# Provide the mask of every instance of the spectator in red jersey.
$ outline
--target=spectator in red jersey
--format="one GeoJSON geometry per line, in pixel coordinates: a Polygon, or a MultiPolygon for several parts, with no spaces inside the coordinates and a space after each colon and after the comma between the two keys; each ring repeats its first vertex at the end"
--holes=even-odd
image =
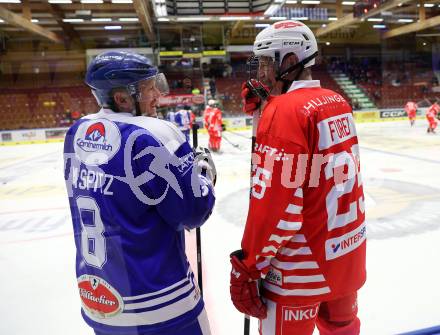
{"type": "Polygon", "coordinates": [[[77,110],[75,110],[71,112],[71,118],[72,120],[76,120],[80,118],[81,116],[81,112],[77,110]]]}
{"type": "Polygon", "coordinates": [[[436,132],[435,130],[438,124],[436,117],[440,111],[440,105],[436,102],[428,108],[426,112],[426,117],[428,121],[428,126],[427,133],[431,133],[435,134],[436,132]]]}
{"type": "Polygon", "coordinates": [[[404,108],[407,113],[411,126],[413,126],[415,122],[416,118],[417,109],[418,107],[416,103],[412,101],[408,101],[405,106],[405,108],[404,108]]]}
{"type": "MultiPolygon", "coordinates": [[[[311,335],[316,324],[321,335],[356,335],[360,333],[360,321],[357,316],[357,292],[366,281],[366,236],[364,196],[359,161],[359,146],[351,107],[341,95],[320,87],[319,80],[312,80],[310,67],[314,64],[318,53],[316,40],[311,30],[301,22],[289,20],[275,23],[258,34],[253,48],[257,67],[258,76],[253,83],[260,81],[259,87],[267,87],[269,96],[258,125],[252,160],[252,188],[247,220],[240,250],[231,254],[231,270],[230,289],[232,302],[239,311],[259,319],[259,335],[278,335],[282,334],[311,335]]],[[[259,91],[248,90],[245,85],[242,95],[246,98],[243,104],[248,113],[256,113],[261,101],[258,96],[266,96],[259,91]]]]}

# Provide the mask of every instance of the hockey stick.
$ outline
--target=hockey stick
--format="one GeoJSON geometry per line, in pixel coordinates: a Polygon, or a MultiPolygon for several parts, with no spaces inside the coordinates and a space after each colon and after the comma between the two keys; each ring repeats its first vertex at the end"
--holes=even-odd
{"type": "Polygon", "coordinates": [[[224,139],[235,148],[241,149],[240,148],[238,144],[235,144],[232,142],[222,133],[222,135],[223,139],[224,139]]]}
{"type": "MultiPolygon", "coordinates": [[[[196,242],[197,264],[197,268],[198,282],[200,290],[201,295],[203,298],[203,287],[202,266],[201,244],[201,234],[200,227],[196,227],[196,242]]],[[[198,133],[199,125],[195,122],[192,127],[192,137],[193,147],[195,150],[198,146],[198,133]]]]}
{"type": "Polygon", "coordinates": [[[237,132],[232,131],[228,129],[226,130],[224,130],[234,135],[248,139],[250,139],[253,137],[249,137],[243,134],[241,134],[237,132]]]}
{"type": "MultiPolygon", "coordinates": [[[[253,113],[252,135],[252,142],[251,155],[252,157],[255,150],[256,137],[258,125],[260,117],[260,110],[258,110],[253,113]]],[[[244,324],[244,335],[249,335],[250,333],[250,319],[249,315],[245,315],[244,324]]],[[[251,156],[250,187],[250,193],[252,189],[252,158],[251,156]]],[[[251,197],[251,192],[250,195],[251,197]]]]}

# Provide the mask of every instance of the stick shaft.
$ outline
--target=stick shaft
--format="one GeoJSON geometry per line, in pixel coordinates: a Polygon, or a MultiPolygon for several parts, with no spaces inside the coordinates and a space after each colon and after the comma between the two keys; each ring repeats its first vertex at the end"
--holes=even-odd
{"type": "MultiPolygon", "coordinates": [[[[203,273],[202,269],[201,238],[201,234],[200,227],[196,228],[196,243],[197,265],[197,273],[198,283],[202,297],[203,295],[203,273]]],[[[192,137],[193,147],[195,150],[198,146],[198,129],[199,127],[197,123],[194,123],[192,127],[192,137]]]]}

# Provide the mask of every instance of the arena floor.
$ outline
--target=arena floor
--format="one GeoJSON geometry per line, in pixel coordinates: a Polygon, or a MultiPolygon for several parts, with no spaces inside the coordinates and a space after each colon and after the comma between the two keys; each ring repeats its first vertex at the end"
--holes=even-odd
{"type": "MultiPolygon", "coordinates": [[[[359,294],[360,315],[363,335],[391,335],[440,324],[439,254],[440,249],[440,135],[426,135],[426,123],[421,119],[412,129],[407,122],[366,123],[357,125],[361,148],[361,164],[367,200],[368,243],[368,281],[359,294]]],[[[62,170],[62,142],[49,144],[6,146],[0,148],[0,266],[2,270],[0,292],[3,302],[0,306],[0,334],[83,335],[94,334],[81,319],[74,267],[74,245],[62,170]]],[[[236,146],[223,140],[223,153],[215,156],[218,171],[217,204],[213,214],[202,230],[204,272],[204,291],[213,335],[242,335],[243,316],[236,312],[229,300],[229,252],[239,248],[246,215],[249,181],[250,131],[237,133],[225,132],[225,137],[236,146]]],[[[187,244],[188,252],[194,260],[195,243],[193,234],[189,234],[187,244]]],[[[206,145],[208,139],[202,133],[200,143],[206,145]]],[[[252,320],[252,334],[256,334],[256,321],[252,320]]]]}

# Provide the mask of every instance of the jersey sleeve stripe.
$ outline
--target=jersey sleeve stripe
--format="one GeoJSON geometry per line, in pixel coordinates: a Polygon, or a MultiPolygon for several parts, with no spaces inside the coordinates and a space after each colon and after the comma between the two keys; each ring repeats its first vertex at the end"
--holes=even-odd
{"type": "Polygon", "coordinates": [[[317,263],[313,261],[307,262],[282,262],[276,259],[273,259],[270,264],[280,269],[287,270],[308,269],[315,269],[319,268],[319,267],[317,263]]]}
{"type": "Polygon", "coordinates": [[[323,282],[326,280],[325,279],[323,275],[316,275],[300,276],[296,275],[294,276],[285,276],[283,282],[286,283],[306,283],[323,282]]]}
{"type": "Polygon", "coordinates": [[[306,235],[301,234],[297,234],[293,236],[290,240],[292,242],[301,243],[305,243],[307,242],[305,236],[306,235]]]}
{"type": "Polygon", "coordinates": [[[261,271],[263,269],[269,266],[270,266],[271,261],[270,258],[265,258],[265,260],[261,262],[256,264],[256,268],[261,271]]]}
{"type": "Polygon", "coordinates": [[[123,300],[126,301],[138,300],[146,298],[150,298],[172,290],[177,288],[183,284],[188,282],[192,272],[187,272],[187,277],[177,282],[176,283],[157,291],[145,294],[140,295],[123,297],[123,300]]]}
{"type": "Polygon", "coordinates": [[[267,253],[271,253],[276,254],[278,250],[277,249],[275,246],[271,245],[271,246],[264,247],[262,250],[263,255],[264,254],[267,253]]]}
{"type": "Polygon", "coordinates": [[[272,292],[282,296],[313,296],[326,294],[330,292],[330,288],[328,286],[320,288],[314,289],[283,289],[275,285],[264,282],[264,288],[272,292]]]}
{"type": "Polygon", "coordinates": [[[194,284],[193,286],[192,283],[188,283],[188,284],[173,292],[164,296],[146,301],[137,303],[125,304],[124,309],[125,310],[131,310],[145,308],[153,307],[167,302],[176,298],[181,295],[187,293],[194,288],[194,284]]]}
{"type": "Polygon", "coordinates": [[[304,206],[293,205],[295,204],[289,204],[286,210],[287,213],[292,214],[301,214],[303,207],[304,206]]]}
{"type": "Polygon", "coordinates": [[[294,222],[282,220],[280,220],[277,226],[278,229],[285,230],[298,230],[301,228],[302,224],[302,222],[294,222]]]}
{"type": "Polygon", "coordinates": [[[299,188],[295,191],[294,196],[299,198],[303,198],[303,189],[301,188],[299,188]]]}
{"type": "Polygon", "coordinates": [[[278,252],[283,255],[289,256],[302,255],[311,255],[312,253],[311,249],[308,247],[301,247],[297,249],[293,249],[285,247],[282,247],[278,252]]]}
{"type": "Polygon", "coordinates": [[[287,241],[291,240],[293,236],[292,235],[286,236],[281,236],[274,234],[272,234],[269,239],[269,241],[274,241],[281,244],[283,241],[287,241]]]}

